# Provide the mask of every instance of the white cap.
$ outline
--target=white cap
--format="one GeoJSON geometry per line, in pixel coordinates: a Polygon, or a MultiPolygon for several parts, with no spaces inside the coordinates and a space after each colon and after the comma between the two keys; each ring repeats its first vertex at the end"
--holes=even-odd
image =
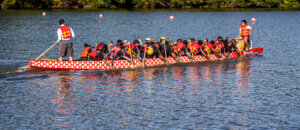
{"type": "Polygon", "coordinates": [[[148,40],[152,40],[149,38],[144,39],[147,41],[148,40]]]}

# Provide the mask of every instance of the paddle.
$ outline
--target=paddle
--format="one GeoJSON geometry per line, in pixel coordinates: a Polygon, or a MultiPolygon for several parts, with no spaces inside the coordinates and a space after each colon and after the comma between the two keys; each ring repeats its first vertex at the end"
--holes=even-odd
{"type": "Polygon", "coordinates": [[[114,60],[115,56],[114,57],[115,53],[113,49],[112,54],[112,60],[111,65],[113,69],[114,64],[114,60]]]}
{"type": "Polygon", "coordinates": [[[194,61],[193,54],[193,47],[191,39],[190,42],[190,49],[192,56],[191,56],[193,61],[194,61]]]}
{"type": "MultiPolygon", "coordinates": [[[[57,44],[60,42],[58,41],[56,42],[50,47],[45,51],[38,57],[34,60],[38,60],[44,55],[57,44]]],[[[23,68],[25,69],[29,67],[30,66],[28,65],[23,68]]]]}
{"type": "Polygon", "coordinates": [[[147,43],[145,46],[145,49],[143,59],[143,69],[145,66],[145,61],[146,53],[148,49],[147,47],[147,43]]]}
{"type": "Polygon", "coordinates": [[[174,44],[176,47],[176,52],[177,50],[176,55],[178,60],[179,59],[180,60],[176,62],[180,62],[181,54],[179,58],[178,56],[179,51],[178,48],[176,40],[174,44]]]}
{"type": "MultiPolygon", "coordinates": [[[[131,53],[131,49],[130,42],[128,42],[129,46],[130,56],[131,68],[134,68],[135,66],[133,62],[132,54],[131,53]]],[[[127,41],[127,40],[126,39],[126,41],[127,41]]]]}
{"type": "Polygon", "coordinates": [[[169,63],[166,50],[166,43],[164,41],[164,46],[165,56],[166,64],[170,64],[169,63]]]}

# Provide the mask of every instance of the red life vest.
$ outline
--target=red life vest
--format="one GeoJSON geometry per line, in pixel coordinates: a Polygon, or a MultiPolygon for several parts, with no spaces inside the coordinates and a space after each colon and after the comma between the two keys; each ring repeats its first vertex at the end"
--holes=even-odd
{"type": "Polygon", "coordinates": [[[71,34],[70,27],[68,25],[64,25],[64,26],[59,27],[62,33],[62,38],[71,38],[72,37],[71,34]]]}
{"type": "Polygon", "coordinates": [[[218,52],[220,52],[223,47],[224,47],[224,43],[219,41],[219,40],[218,38],[215,42],[215,46],[214,44],[215,48],[215,50],[218,52]]]}
{"type": "Polygon", "coordinates": [[[95,49],[97,50],[101,50],[104,45],[102,44],[100,45],[95,49]]]}
{"type": "Polygon", "coordinates": [[[198,50],[201,46],[196,42],[192,42],[190,45],[190,43],[188,44],[188,48],[190,51],[193,50],[193,54],[198,54],[198,50]],[[192,45],[192,50],[190,46],[192,45]]]}
{"type": "Polygon", "coordinates": [[[94,50],[88,55],[91,57],[95,58],[97,56],[97,52],[98,51],[94,50]]]}
{"type": "Polygon", "coordinates": [[[209,42],[205,42],[207,43],[203,43],[203,51],[205,51],[207,53],[211,53],[211,48],[213,48],[213,45],[209,42]]]}
{"type": "Polygon", "coordinates": [[[219,39],[218,38],[215,42],[215,45],[214,45],[217,51],[218,50],[219,50],[224,47],[224,43],[219,41],[221,40],[219,39]]]}
{"type": "Polygon", "coordinates": [[[130,44],[130,48],[129,49],[129,45],[125,47],[127,47],[127,49],[125,53],[128,55],[130,55],[130,50],[131,52],[132,57],[133,59],[136,55],[136,51],[135,53],[133,50],[136,46],[137,48],[136,44],[130,44]]]}
{"type": "Polygon", "coordinates": [[[88,47],[84,48],[85,49],[81,52],[81,56],[79,57],[88,57],[89,49],[90,51],[91,47],[88,47]]]}
{"type": "Polygon", "coordinates": [[[181,49],[185,47],[184,43],[182,42],[177,42],[177,47],[175,46],[173,46],[173,49],[175,53],[176,53],[181,50],[181,49]],[[177,49],[178,49],[178,50],[177,51],[177,49]]]}
{"type": "Polygon", "coordinates": [[[241,36],[250,36],[249,29],[248,31],[247,26],[250,26],[247,24],[243,25],[245,26],[241,25],[240,30],[241,28],[240,32],[241,30],[241,36]]]}

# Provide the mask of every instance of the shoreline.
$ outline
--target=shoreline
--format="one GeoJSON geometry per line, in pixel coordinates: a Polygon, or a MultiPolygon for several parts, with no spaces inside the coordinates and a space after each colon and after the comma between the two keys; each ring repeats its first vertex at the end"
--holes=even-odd
{"type": "Polygon", "coordinates": [[[111,11],[120,12],[124,12],[128,11],[129,12],[131,11],[136,12],[134,11],[141,12],[147,12],[166,11],[172,11],[177,12],[175,11],[182,12],[180,11],[197,12],[252,12],[271,11],[300,11],[300,8],[200,8],[182,9],[183,8],[177,9],[173,9],[175,8],[169,9],[164,8],[158,9],[144,9],[138,8],[130,9],[116,8],[118,9],[99,8],[81,8],[83,9],[77,8],[68,9],[66,8],[62,8],[44,9],[38,9],[30,8],[26,8],[24,9],[4,9],[0,10],[0,12],[13,11],[22,11],[26,10],[31,11],[102,11],[107,12],[111,11]]]}

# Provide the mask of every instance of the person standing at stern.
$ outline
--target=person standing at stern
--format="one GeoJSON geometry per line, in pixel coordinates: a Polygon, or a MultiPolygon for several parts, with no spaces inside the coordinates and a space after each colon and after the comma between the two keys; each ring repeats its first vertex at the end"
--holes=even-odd
{"type": "Polygon", "coordinates": [[[240,31],[239,36],[240,38],[241,36],[244,41],[246,46],[246,50],[249,50],[248,44],[250,43],[248,42],[253,31],[253,29],[254,28],[250,27],[249,23],[248,25],[246,20],[242,20],[241,23],[240,31]]]}
{"type": "Polygon", "coordinates": [[[64,19],[60,19],[59,22],[60,26],[57,32],[58,36],[58,38],[57,42],[61,42],[60,46],[59,55],[59,61],[62,61],[63,59],[63,57],[69,57],[69,61],[73,61],[73,54],[74,56],[73,48],[73,44],[71,40],[71,38],[75,37],[75,35],[72,29],[73,28],[71,28],[67,25],[65,25],[65,23],[64,19]]]}

